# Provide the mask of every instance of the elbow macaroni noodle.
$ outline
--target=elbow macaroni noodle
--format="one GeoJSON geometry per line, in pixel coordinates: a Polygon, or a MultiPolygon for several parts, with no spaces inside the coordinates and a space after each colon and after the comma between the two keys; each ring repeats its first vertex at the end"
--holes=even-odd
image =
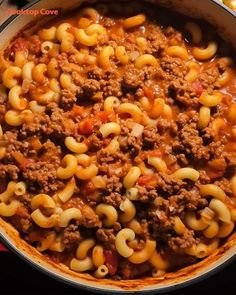
{"type": "Polygon", "coordinates": [[[170,56],[174,57],[178,57],[184,60],[187,60],[189,57],[187,50],[183,47],[179,46],[171,46],[167,48],[166,53],[170,56]]]}
{"type": "Polygon", "coordinates": [[[75,208],[70,208],[62,212],[61,216],[60,214],[59,227],[67,227],[69,223],[72,219],[80,219],[82,215],[81,216],[81,211],[79,209],[75,208]]]}
{"type": "Polygon", "coordinates": [[[112,134],[119,135],[121,131],[120,125],[116,123],[112,122],[104,124],[100,127],[100,129],[99,130],[103,137],[104,138],[105,138],[112,134]]]}
{"type": "MultiPolygon", "coordinates": [[[[72,28],[70,27],[72,26],[68,23],[63,23],[59,25],[56,29],[56,37],[58,41],[61,41],[65,38],[72,36],[72,34],[68,32],[68,29],[72,28]]],[[[53,37],[55,36],[52,33],[53,37]]]]}
{"type": "Polygon", "coordinates": [[[99,204],[96,208],[96,210],[95,210],[99,217],[101,217],[105,216],[105,219],[103,219],[103,225],[107,227],[112,227],[114,224],[118,219],[118,215],[117,211],[113,206],[105,204],[99,204]]]}
{"type": "Polygon", "coordinates": [[[213,220],[209,225],[203,232],[203,233],[205,237],[210,239],[216,237],[217,234],[218,236],[219,229],[219,225],[217,221],[213,220]]]}
{"type": "MultiPolygon", "coordinates": [[[[55,39],[56,37],[57,29],[55,26],[53,26],[47,29],[43,29],[39,31],[39,34],[40,38],[46,41],[51,41],[55,39]]],[[[60,33],[59,34],[60,36],[60,33]]]]}
{"type": "Polygon", "coordinates": [[[4,217],[10,217],[15,215],[18,208],[19,208],[20,204],[21,203],[16,200],[11,200],[9,204],[1,203],[0,204],[0,215],[4,217]]]}
{"type": "Polygon", "coordinates": [[[93,263],[91,258],[89,257],[87,257],[81,260],[74,258],[71,260],[70,264],[70,268],[75,271],[78,272],[84,272],[89,270],[93,268],[93,263]]]}
{"type": "Polygon", "coordinates": [[[25,99],[20,97],[22,90],[20,86],[19,85],[15,85],[17,86],[12,87],[9,92],[8,97],[9,102],[14,109],[19,110],[23,110],[27,107],[27,103],[25,99]]]}
{"type": "Polygon", "coordinates": [[[136,209],[133,203],[127,198],[123,201],[122,201],[119,207],[120,209],[123,213],[119,214],[119,220],[124,223],[131,221],[135,216],[136,214],[136,209]]]}
{"type": "Polygon", "coordinates": [[[14,110],[10,110],[6,112],[5,116],[5,120],[7,124],[11,126],[16,126],[14,127],[22,125],[24,121],[24,116],[19,112],[14,110]]]}
{"type": "Polygon", "coordinates": [[[98,41],[98,38],[97,33],[95,33],[91,35],[87,34],[85,30],[83,29],[76,29],[75,32],[75,36],[78,42],[79,41],[82,45],[92,47],[96,45],[98,41]]]}
{"type": "Polygon", "coordinates": [[[210,222],[210,221],[203,217],[202,217],[199,219],[198,220],[193,212],[188,212],[185,217],[185,221],[188,227],[196,231],[201,231],[207,228],[210,222]]]}
{"type": "Polygon", "coordinates": [[[73,195],[75,191],[76,187],[75,179],[73,178],[72,178],[66,183],[68,184],[66,184],[64,189],[57,193],[58,198],[64,203],[66,203],[73,195]]]}
{"type": "Polygon", "coordinates": [[[32,80],[32,71],[35,65],[34,62],[28,62],[26,63],[25,63],[22,69],[22,78],[25,79],[32,80]]]}
{"type": "Polygon", "coordinates": [[[138,26],[142,25],[146,20],[146,16],[144,14],[140,14],[126,19],[124,20],[123,25],[125,29],[130,29],[135,27],[138,26]]]}
{"type": "Polygon", "coordinates": [[[115,53],[114,49],[110,46],[106,46],[108,47],[104,47],[100,53],[100,55],[98,57],[98,62],[101,67],[105,69],[107,69],[111,68],[111,63],[110,61],[112,57],[113,57],[115,53]]]}
{"type": "Polygon", "coordinates": [[[120,102],[118,98],[113,96],[110,96],[106,98],[104,102],[104,111],[108,112],[109,113],[113,112],[115,111],[115,107],[116,109],[120,104],[120,102]]]}
{"type": "Polygon", "coordinates": [[[203,92],[199,98],[199,102],[205,106],[206,107],[212,107],[216,106],[221,103],[222,98],[222,94],[220,92],[216,92],[211,95],[210,95],[205,92],[203,92]]]}
{"type": "Polygon", "coordinates": [[[196,47],[194,48],[192,53],[195,59],[202,61],[202,60],[206,60],[212,58],[213,58],[217,51],[218,47],[217,43],[215,42],[210,42],[207,47],[207,48],[204,49],[196,47]]]}
{"type": "Polygon", "coordinates": [[[200,189],[200,192],[201,196],[211,196],[223,202],[226,200],[226,195],[224,191],[218,186],[213,184],[204,184],[206,185],[201,185],[199,189],[200,189]]]}
{"type": "Polygon", "coordinates": [[[10,89],[18,84],[17,78],[18,80],[21,77],[22,73],[22,69],[16,66],[10,66],[4,71],[2,77],[2,81],[4,85],[5,86],[10,89]]]}
{"type": "Polygon", "coordinates": [[[195,169],[186,167],[187,168],[181,168],[174,172],[172,175],[174,177],[182,180],[183,179],[189,179],[195,182],[198,180],[199,176],[199,172],[196,170],[195,169]]]}
{"type": "Polygon", "coordinates": [[[130,103],[123,103],[119,105],[118,110],[117,108],[118,113],[122,113],[120,114],[126,113],[130,114],[134,121],[138,123],[140,123],[140,122],[142,118],[142,112],[138,106],[130,103]]]}
{"type": "Polygon", "coordinates": [[[131,256],[134,252],[134,250],[127,245],[127,241],[133,241],[135,237],[135,235],[134,231],[128,228],[123,228],[125,229],[120,230],[117,235],[115,241],[115,243],[116,249],[121,256],[126,258],[131,256]]]}
{"type": "Polygon", "coordinates": [[[200,73],[200,67],[198,63],[190,61],[188,64],[189,71],[187,75],[185,76],[185,80],[189,81],[187,82],[192,82],[196,81],[200,73]]]}
{"type": "Polygon", "coordinates": [[[68,149],[72,152],[75,152],[73,153],[79,154],[87,152],[88,148],[86,144],[84,143],[77,142],[73,137],[66,137],[65,140],[65,144],[68,149]]]}
{"type": "Polygon", "coordinates": [[[89,167],[83,168],[82,166],[78,166],[78,168],[77,168],[75,173],[76,177],[82,180],[87,180],[91,179],[97,175],[98,171],[98,167],[94,164],[93,163],[88,166],[89,167]]]}
{"type": "Polygon", "coordinates": [[[136,58],[135,62],[134,64],[136,68],[141,69],[145,67],[146,66],[151,66],[156,67],[158,66],[158,62],[156,58],[153,55],[149,54],[144,54],[136,58]]]}
{"type": "Polygon", "coordinates": [[[187,21],[184,25],[180,23],[183,33],[171,26],[171,14],[166,24],[162,27],[162,18],[157,14],[158,23],[149,20],[149,9],[145,13],[134,5],[120,18],[108,15],[110,6],[114,15],[119,14],[119,8],[115,2],[83,8],[74,17],[38,29],[33,35],[23,34],[16,38],[0,55],[0,161],[1,169],[0,215],[7,221],[17,225],[22,236],[40,251],[69,266],[72,271],[87,272],[97,279],[117,277],[132,279],[144,268],[146,274],[162,280],[166,272],[175,270],[176,264],[188,264],[187,254],[201,260],[215,252],[235,232],[236,212],[236,177],[235,173],[236,105],[233,95],[235,75],[234,62],[220,42],[206,40],[207,29],[203,28],[200,22],[187,21]]]}
{"type": "Polygon", "coordinates": [[[18,51],[16,52],[15,53],[14,63],[15,65],[16,66],[20,68],[24,68],[23,67],[26,62],[26,52],[22,51],[18,51]]]}
{"type": "Polygon", "coordinates": [[[124,178],[123,183],[124,187],[127,189],[128,189],[134,186],[134,185],[138,179],[141,174],[141,171],[139,167],[135,166],[133,167],[132,167],[124,178]]]}
{"type": "Polygon", "coordinates": [[[193,44],[199,44],[202,40],[202,33],[201,29],[198,24],[197,24],[193,22],[188,22],[187,24],[186,22],[185,28],[191,35],[192,38],[191,41],[193,44]]]}
{"type": "Polygon", "coordinates": [[[102,278],[106,276],[109,272],[109,270],[107,266],[105,265],[101,265],[101,267],[100,265],[96,271],[95,270],[94,276],[97,278],[102,278]]]}
{"type": "Polygon", "coordinates": [[[135,252],[130,256],[128,257],[129,261],[135,264],[139,264],[143,263],[151,258],[152,255],[156,248],[156,241],[152,240],[147,240],[143,249],[139,251],[135,252]]]}
{"type": "Polygon", "coordinates": [[[230,223],[231,219],[230,211],[229,210],[225,204],[221,201],[213,198],[210,202],[209,204],[209,208],[216,212],[219,220],[220,220],[225,223],[230,223]]]}
{"type": "Polygon", "coordinates": [[[92,22],[97,23],[99,20],[100,16],[97,10],[91,7],[87,7],[83,9],[82,9],[79,14],[79,17],[88,17],[92,22]]]}
{"type": "Polygon", "coordinates": [[[99,245],[97,245],[93,248],[92,255],[93,262],[96,267],[100,267],[100,266],[104,265],[105,262],[104,251],[103,247],[99,245]]]}
{"type": "Polygon", "coordinates": [[[35,209],[31,215],[31,217],[33,220],[39,227],[44,228],[51,228],[55,226],[58,222],[58,215],[54,214],[53,214],[49,217],[45,216],[41,211],[40,209],[35,209]]]}
{"type": "Polygon", "coordinates": [[[77,167],[77,161],[75,157],[76,156],[70,155],[72,154],[68,154],[63,158],[62,163],[63,165],[65,162],[65,167],[59,167],[57,170],[57,174],[58,178],[63,179],[67,179],[71,177],[75,174],[77,167]]]}
{"type": "Polygon", "coordinates": [[[209,107],[202,106],[199,111],[199,116],[198,127],[199,129],[203,129],[207,127],[210,121],[211,117],[211,112],[209,107]]]}
{"type": "Polygon", "coordinates": [[[79,245],[76,252],[76,257],[81,260],[86,258],[88,254],[88,251],[95,246],[95,240],[91,238],[89,239],[83,240],[79,245]]]}
{"type": "Polygon", "coordinates": [[[165,162],[165,161],[160,158],[156,157],[148,157],[148,161],[147,159],[148,164],[152,166],[159,172],[165,172],[166,174],[167,170],[167,166],[165,162]]]}
{"type": "Polygon", "coordinates": [[[128,55],[124,46],[118,46],[115,50],[115,55],[118,60],[123,64],[125,65],[128,64],[130,60],[129,55],[128,55]]]}
{"type": "Polygon", "coordinates": [[[45,73],[46,75],[47,68],[46,64],[40,63],[36,65],[35,65],[32,70],[32,76],[33,80],[34,80],[40,83],[44,83],[46,79],[45,73]]]}

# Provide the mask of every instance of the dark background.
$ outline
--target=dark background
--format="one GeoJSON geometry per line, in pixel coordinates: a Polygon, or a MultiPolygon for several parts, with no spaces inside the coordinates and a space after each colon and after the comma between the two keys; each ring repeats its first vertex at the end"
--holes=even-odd
{"type": "MultiPolygon", "coordinates": [[[[26,295],[30,294],[35,295],[35,294],[66,295],[94,295],[94,294],[81,291],[66,285],[64,285],[34,269],[10,252],[0,252],[0,295],[10,294],[17,295],[22,294],[26,295]]],[[[218,294],[225,295],[236,295],[236,261],[234,261],[214,275],[201,282],[188,287],[183,288],[173,292],[165,293],[172,295],[201,295],[205,294],[214,295],[218,294]]]]}
{"type": "MultiPolygon", "coordinates": [[[[10,252],[0,252],[0,295],[10,294],[17,295],[22,294],[26,295],[31,294],[35,295],[39,294],[62,295],[71,295],[76,294],[92,295],[94,294],[78,290],[58,282],[50,278],[38,271],[34,269],[10,252]]],[[[172,292],[167,293],[165,294],[178,295],[201,295],[210,294],[236,295],[236,261],[234,261],[214,275],[201,282],[185,288],[172,292]]],[[[27,2],[23,0],[13,1],[15,0],[10,0],[8,4],[13,4],[17,3],[19,7],[27,3],[27,2]]]]}

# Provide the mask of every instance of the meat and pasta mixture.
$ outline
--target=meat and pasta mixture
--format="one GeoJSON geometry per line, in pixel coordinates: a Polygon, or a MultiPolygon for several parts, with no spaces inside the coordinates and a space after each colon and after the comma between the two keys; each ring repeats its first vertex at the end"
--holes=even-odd
{"type": "Polygon", "coordinates": [[[70,15],[52,23],[29,36],[23,33],[16,38],[2,54],[0,94],[0,159],[0,215],[18,229],[22,238],[57,263],[63,263],[75,272],[87,272],[98,278],[129,279],[148,276],[160,276],[188,265],[194,264],[213,253],[233,232],[236,219],[236,154],[236,80],[231,48],[217,36],[213,28],[202,22],[194,21],[161,8],[139,3],[121,4],[99,4],[92,7],[84,7],[70,15]]]}

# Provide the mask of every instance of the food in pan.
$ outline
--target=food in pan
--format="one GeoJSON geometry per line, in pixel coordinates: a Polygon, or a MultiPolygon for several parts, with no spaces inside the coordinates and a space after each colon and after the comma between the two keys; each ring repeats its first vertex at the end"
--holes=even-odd
{"type": "Polygon", "coordinates": [[[84,7],[70,15],[56,21],[30,35],[24,32],[15,38],[4,51],[1,59],[0,112],[1,116],[0,141],[0,215],[20,232],[21,237],[53,261],[67,265],[72,271],[89,273],[97,278],[134,279],[139,277],[158,276],[198,262],[213,253],[233,232],[236,219],[236,103],[235,99],[236,83],[234,64],[230,46],[220,39],[208,24],[186,18],[167,10],[135,2],[126,5],[125,11],[121,3],[99,4],[92,7],[84,7]]]}

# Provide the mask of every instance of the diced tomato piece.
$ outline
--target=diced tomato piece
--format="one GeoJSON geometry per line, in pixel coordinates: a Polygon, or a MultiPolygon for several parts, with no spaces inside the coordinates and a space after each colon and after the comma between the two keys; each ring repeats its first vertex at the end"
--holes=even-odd
{"type": "Polygon", "coordinates": [[[31,164],[35,163],[35,160],[34,159],[30,159],[26,158],[25,157],[21,152],[17,151],[13,152],[12,151],[12,155],[16,161],[17,161],[19,165],[22,170],[26,170],[31,164]]]}
{"type": "Polygon", "coordinates": [[[76,105],[75,104],[70,112],[73,116],[81,116],[84,112],[85,111],[83,107],[76,105]]]}
{"type": "Polygon", "coordinates": [[[203,91],[203,87],[200,81],[198,80],[196,80],[196,81],[192,83],[192,85],[197,95],[200,96],[201,95],[203,91]]]}
{"type": "Polygon", "coordinates": [[[155,175],[142,175],[144,176],[140,176],[137,182],[140,186],[156,186],[157,182],[157,179],[155,175]]]}
{"type": "Polygon", "coordinates": [[[68,32],[73,34],[74,36],[75,32],[75,27],[72,26],[68,28],[67,31],[68,32]]]}
{"type": "Polygon", "coordinates": [[[86,196],[89,194],[92,194],[95,190],[94,184],[90,181],[86,182],[83,186],[82,184],[81,190],[80,193],[81,191],[81,195],[86,196]]]}
{"type": "Polygon", "coordinates": [[[53,262],[58,264],[59,263],[62,261],[62,255],[61,254],[63,253],[56,252],[52,252],[54,253],[50,255],[50,258],[53,262]]]}
{"type": "Polygon", "coordinates": [[[230,94],[224,93],[222,100],[222,102],[226,104],[228,106],[229,106],[233,103],[232,100],[232,96],[230,94]]]}
{"type": "Polygon", "coordinates": [[[111,139],[109,138],[105,138],[103,141],[103,145],[106,146],[110,143],[111,139]]]}
{"type": "Polygon", "coordinates": [[[45,258],[49,259],[48,260],[48,261],[52,261],[51,260],[56,263],[63,263],[67,265],[71,264],[70,263],[70,262],[74,256],[73,257],[73,253],[67,251],[59,252],[54,251],[50,251],[50,255],[49,253],[46,254],[45,252],[45,258]]]}
{"type": "Polygon", "coordinates": [[[41,44],[40,40],[37,40],[34,47],[34,52],[37,56],[38,55],[41,53],[41,44]]]}
{"type": "Polygon", "coordinates": [[[31,52],[37,56],[41,54],[41,46],[42,42],[41,41],[37,35],[33,35],[29,40],[29,45],[28,47],[30,52],[31,52]]]}
{"type": "Polygon", "coordinates": [[[148,155],[152,157],[162,157],[163,155],[162,151],[158,150],[151,150],[153,151],[148,151],[148,155]]]}
{"type": "Polygon", "coordinates": [[[105,123],[109,121],[109,115],[111,114],[105,111],[103,111],[99,113],[98,112],[97,116],[100,120],[101,118],[102,123],[105,123]]]}
{"type": "Polygon", "coordinates": [[[32,159],[25,159],[24,161],[20,163],[20,167],[23,171],[24,170],[28,169],[29,166],[35,163],[36,162],[32,159]]]}
{"type": "Polygon", "coordinates": [[[41,143],[39,138],[38,137],[34,137],[30,139],[30,144],[32,145],[33,149],[38,150],[40,150],[42,147],[42,143],[41,143]]]}
{"type": "Polygon", "coordinates": [[[111,275],[115,275],[117,271],[118,265],[118,257],[116,253],[110,250],[105,250],[104,253],[105,260],[105,264],[107,267],[109,271],[110,276],[111,275]]]}
{"type": "Polygon", "coordinates": [[[92,120],[88,120],[85,122],[84,129],[84,133],[87,134],[91,134],[94,129],[94,121],[92,120]]]}
{"type": "Polygon", "coordinates": [[[94,129],[95,121],[95,119],[93,118],[90,118],[82,120],[79,124],[79,131],[81,134],[88,135],[92,133],[94,129]]]}
{"type": "Polygon", "coordinates": [[[27,41],[22,38],[17,38],[14,42],[12,46],[12,50],[15,54],[15,52],[23,51],[27,51],[27,41]]]}
{"type": "Polygon", "coordinates": [[[0,193],[4,192],[6,190],[7,186],[8,183],[6,178],[1,178],[0,181],[0,193]]]}
{"type": "Polygon", "coordinates": [[[155,99],[154,90],[153,86],[148,87],[146,86],[143,87],[144,95],[150,99],[150,100],[154,100],[155,99]]]}
{"type": "Polygon", "coordinates": [[[25,207],[21,206],[17,208],[16,215],[20,217],[25,218],[29,216],[29,215],[28,211],[25,207]]]}
{"type": "Polygon", "coordinates": [[[29,233],[29,240],[30,242],[34,242],[39,241],[42,237],[42,232],[40,231],[33,231],[29,233]]]}
{"type": "Polygon", "coordinates": [[[0,252],[9,252],[9,250],[2,244],[0,244],[0,252]]]}
{"type": "Polygon", "coordinates": [[[210,178],[211,179],[215,179],[223,176],[225,171],[223,170],[215,171],[211,170],[210,169],[207,173],[210,178]]]}

